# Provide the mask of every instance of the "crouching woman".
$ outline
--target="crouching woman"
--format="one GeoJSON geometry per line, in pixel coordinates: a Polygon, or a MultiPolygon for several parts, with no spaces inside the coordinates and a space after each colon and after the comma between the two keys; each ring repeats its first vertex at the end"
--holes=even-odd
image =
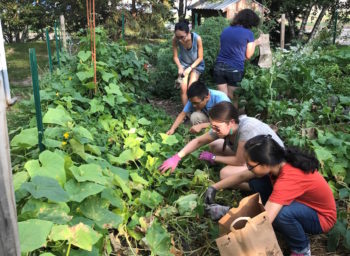
{"type": "MultiPolygon", "coordinates": [[[[294,148],[284,149],[269,135],[259,135],[248,140],[244,146],[247,170],[235,176],[228,177],[230,185],[238,185],[253,178],[269,175],[272,182],[273,188],[271,193],[265,205],[268,216],[275,229],[285,237],[291,250],[291,255],[311,255],[310,248],[310,243],[307,234],[318,234],[327,232],[333,227],[336,222],[336,206],[333,194],[327,182],[318,171],[319,163],[314,154],[307,152],[303,152],[294,148]]],[[[214,189],[220,189],[225,188],[225,179],[213,185],[214,189]]],[[[265,188],[271,191],[269,185],[265,188]]]]}

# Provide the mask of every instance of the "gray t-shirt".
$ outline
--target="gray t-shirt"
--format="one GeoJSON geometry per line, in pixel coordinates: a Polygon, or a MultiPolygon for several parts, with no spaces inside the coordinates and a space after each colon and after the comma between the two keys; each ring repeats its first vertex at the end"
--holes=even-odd
{"type": "Polygon", "coordinates": [[[239,137],[239,141],[247,141],[252,138],[259,135],[266,135],[270,134],[275,141],[281,146],[284,147],[284,143],[282,141],[278,136],[270,127],[270,126],[255,118],[249,117],[245,115],[241,115],[239,118],[239,128],[238,133],[239,137]]]}
{"type": "MultiPolygon", "coordinates": [[[[282,141],[278,136],[270,127],[270,126],[255,118],[249,117],[245,115],[240,115],[239,118],[238,136],[234,144],[228,144],[229,147],[235,152],[236,152],[238,144],[238,141],[247,141],[252,138],[259,135],[266,135],[270,134],[275,141],[281,146],[284,147],[284,143],[282,141]]],[[[219,138],[218,137],[214,131],[210,130],[209,134],[215,139],[219,138]]]]}

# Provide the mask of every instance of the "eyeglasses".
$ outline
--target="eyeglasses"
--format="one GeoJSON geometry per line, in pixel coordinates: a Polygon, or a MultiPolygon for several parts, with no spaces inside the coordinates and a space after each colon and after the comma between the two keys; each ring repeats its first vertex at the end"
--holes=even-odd
{"type": "Polygon", "coordinates": [[[251,171],[256,167],[260,165],[260,163],[257,164],[253,166],[249,164],[246,162],[247,169],[250,171],[251,171]]]}
{"type": "Polygon", "coordinates": [[[183,36],[176,36],[176,39],[180,41],[184,40],[187,36],[187,34],[183,36]]]}

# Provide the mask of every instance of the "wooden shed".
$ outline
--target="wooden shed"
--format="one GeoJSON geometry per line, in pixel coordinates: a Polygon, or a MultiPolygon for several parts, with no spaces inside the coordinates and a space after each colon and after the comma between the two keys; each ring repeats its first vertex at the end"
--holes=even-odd
{"type": "Polygon", "coordinates": [[[198,16],[198,25],[200,25],[202,17],[206,17],[221,16],[225,17],[228,19],[232,19],[240,10],[248,8],[260,13],[262,17],[264,13],[269,10],[266,7],[260,3],[254,0],[236,0],[212,1],[201,0],[187,7],[187,9],[192,11],[192,24],[195,24],[195,17],[198,16]]]}

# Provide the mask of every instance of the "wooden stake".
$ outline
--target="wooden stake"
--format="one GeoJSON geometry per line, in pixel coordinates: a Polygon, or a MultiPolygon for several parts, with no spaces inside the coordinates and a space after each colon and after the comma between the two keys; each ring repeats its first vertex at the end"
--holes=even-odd
{"type": "Polygon", "coordinates": [[[281,21],[281,32],[280,37],[281,35],[280,41],[280,45],[281,49],[284,49],[285,43],[285,14],[282,14],[281,21]]]}

